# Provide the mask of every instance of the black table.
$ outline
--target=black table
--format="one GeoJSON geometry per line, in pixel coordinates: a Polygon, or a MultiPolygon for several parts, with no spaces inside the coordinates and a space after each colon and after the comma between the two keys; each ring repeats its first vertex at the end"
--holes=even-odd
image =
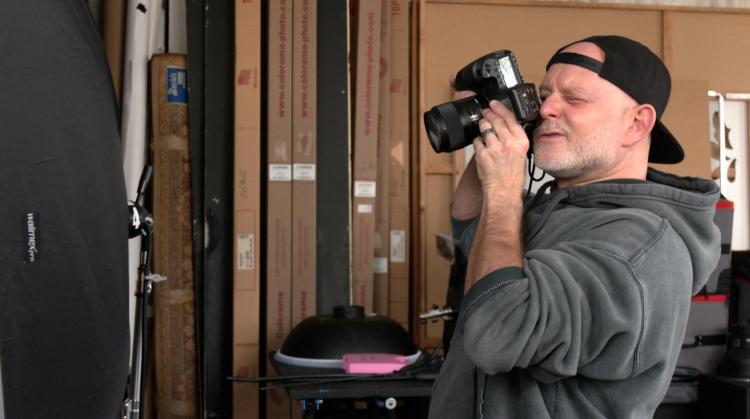
{"type": "MultiPolygon", "coordinates": [[[[286,389],[291,399],[300,401],[306,419],[310,418],[365,417],[372,418],[385,417],[392,419],[399,417],[418,417],[412,414],[418,407],[418,401],[413,399],[430,397],[436,373],[429,373],[415,376],[394,378],[382,377],[356,378],[354,374],[344,382],[333,378],[304,384],[288,383],[286,389]],[[407,411],[413,412],[407,415],[407,411]]],[[[290,376],[332,374],[344,374],[343,369],[327,369],[292,366],[276,362],[271,355],[273,365],[280,376],[290,376]]]]}

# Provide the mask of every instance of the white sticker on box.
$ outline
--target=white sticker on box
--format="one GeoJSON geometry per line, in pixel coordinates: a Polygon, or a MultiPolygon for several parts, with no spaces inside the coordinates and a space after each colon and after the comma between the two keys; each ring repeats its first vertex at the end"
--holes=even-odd
{"type": "Polygon", "coordinates": [[[360,198],[375,198],[376,194],[376,182],[372,181],[355,181],[354,196],[360,198]]]}
{"type": "Polygon", "coordinates": [[[296,181],[314,181],[316,176],[316,164],[293,164],[293,179],[296,181]]]}
{"type": "Polygon", "coordinates": [[[269,168],[268,177],[269,181],[292,181],[292,168],[290,164],[269,164],[269,168]]]}
{"type": "Polygon", "coordinates": [[[360,213],[372,213],[372,205],[370,204],[358,204],[357,207],[357,212],[360,213]]]}
{"type": "Polygon", "coordinates": [[[237,234],[237,270],[254,270],[255,268],[254,258],[255,254],[254,243],[254,234],[237,234]]]}
{"type": "Polygon", "coordinates": [[[390,261],[393,263],[405,263],[405,230],[390,230],[390,261]]]}
{"type": "Polygon", "coordinates": [[[373,261],[373,272],[377,274],[383,274],[388,273],[388,258],[380,257],[376,257],[373,261]]]}

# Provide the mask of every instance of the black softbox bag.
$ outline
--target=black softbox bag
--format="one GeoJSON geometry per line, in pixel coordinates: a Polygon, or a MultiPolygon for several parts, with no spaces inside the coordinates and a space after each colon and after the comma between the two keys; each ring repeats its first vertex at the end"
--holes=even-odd
{"type": "Polygon", "coordinates": [[[114,93],[100,37],[85,0],[0,0],[0,362],[6,419],[116,418],[126,386],[129,348],[127,278],[127,210],[114,93]]]}

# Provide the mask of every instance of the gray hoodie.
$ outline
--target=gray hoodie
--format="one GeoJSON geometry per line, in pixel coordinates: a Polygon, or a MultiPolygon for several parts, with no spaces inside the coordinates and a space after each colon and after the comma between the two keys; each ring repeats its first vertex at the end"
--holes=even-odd
{"type": "MultiPolygon", "coordinates": [[[[504,268],[482,278],[465,294],[451,348],[433,389],[429,418],[534,418],[651,418],[669,385],[683,339],[691,296],[700,290],[719,259],[721,235],[712,220],[720,190],[709,180],[679,177],[649,169],[647,181],[618,180],[573,187],[538,195],[526,208],[524,216],[525,266],[504,268]]],[[[463,254],[469,253],[477,224],[477,219],[456,233],[463,254]]]]}

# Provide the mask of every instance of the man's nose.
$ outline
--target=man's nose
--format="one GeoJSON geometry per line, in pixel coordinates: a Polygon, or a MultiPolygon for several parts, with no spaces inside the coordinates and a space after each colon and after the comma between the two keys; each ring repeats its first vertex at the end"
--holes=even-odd
{"type": "Polygon", "coordinates": [[[548,95],[542,102],[540,108],[540,116],[544,119],[553,119],[560,116],[560,100],[554,95],[548,95]]]}

